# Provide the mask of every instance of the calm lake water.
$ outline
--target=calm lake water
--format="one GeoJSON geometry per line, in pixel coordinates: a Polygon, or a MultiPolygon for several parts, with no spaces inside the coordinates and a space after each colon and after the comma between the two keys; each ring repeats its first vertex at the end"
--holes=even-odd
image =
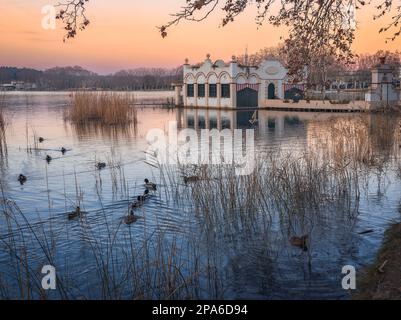
{"type": "MultiPolygon", "coordinates": [[[[199,265],[213,257],[215,283],[211,285],[206,278],[200,276],[198,298],[307,299],[311,298],[348,299],[350,294],[341,287],[343,265],[354,265],[358,273],[366,265],[372,262],[381,244],[384,232],[391,222],[399,221],[400,188],[401,184],[398,172],[400,121],[391,117],[393,138],[388,146],[375,141],[377,116],[339,113],[300,113],[260,110],[255,124],[249,122],[253,115],[253,111],[182,110],[148,106],[138,106],[138,125],[120,130],[101,127],[81,128],[64,120],[64,112],[70,100],[68,93],[12,93],[6,95],[7,105],[5,112],[9,122],[6,133],[7,154],[2,157],[0,177],[3,190],[2,203],[13,200],[19,208],[11,221],[0,210],[0,281],[8,284],[8,296],[19,296],[20,291],[17,276],[14,258],[10,256],[11,246],[23,256],[25,251],[31,273],[41,277],[40,270],[47,261],[33,232],[50,247],[58,275],[70,284],[70,298],[103,298],[93,250],[112,257],[113,265],[118,269],[132,252],[127,247],[128,239],[138,244],[148,239],[150,251],[157,251],[157,241],[162,241],[165,249],[175,242],[176,264],[182,264],[185,278],[194,259],[199,259],[199,265]],[[169,121],[177,121],[179,128],[228,128],[255,129],[256,152],[274,152],[279,149],[283,153],[301,154],[313,150],[318,150],[330,157],[337,154],[335,142],[329,140],[328,128],[334,124],[339,127],[357,123],[362,128],[376,153],[389,156],[381,165],[368,168],[359,183],[361,191],[355,215],[345,216],[335,211],[326,213],[324,218],[314,217],[313,227],[308,230],[310,243],[306,252],[290,244],[287,223],[274,215],[270,227],[264,227],[263,219],[259,218],[250,227],[230,221],[207,227],[206,217],[188,201],[184,194],[192,189],[181,181],[182,194],[173,195],[159,169],[146,161],[147,142],[145,138],[148,131],[154,128],[167,130],[169,121]],[[144,190],[143,181],[145,177],[158,184],[158,189],[140,210],[141,219],[129,226],[121,223],[130,201],[144,190]],[[67,219],[67,213],[73,210],[79,201],[85,213],[85,221],[67,219]],[[38,136],[46,138],[38,146],[38,150],[27,150],[38,136]],[[107,162],[107,167],[100,171],[94,169],[97,161],[107,162]],[[16,179],[21,172],[29,178],[22,186],[16,179]],[[48,154],[54,159],[49,163],[44,160],[48,154]],[[62,146],[68,150],[64,155],[59,151],[62,146]],[[359,234],[367,229],[373,232],[359,234]],[[217,281],[221,289],[215,289],[217,281]]],[[[172,92],[136,94],[138,101],[165,100],[172,97],[172,92]]],[[[128,287],[120,291],[120,298],[133,298],[128,287]]],[[[141,249],[135,248],[136,260],[147,259],[141,249]]],[[[49,293],[49,298],[61,298],[58,291],[49,293]]],[[[159,298],[158,293],[151,293],[146,297],[159,298]]]]}

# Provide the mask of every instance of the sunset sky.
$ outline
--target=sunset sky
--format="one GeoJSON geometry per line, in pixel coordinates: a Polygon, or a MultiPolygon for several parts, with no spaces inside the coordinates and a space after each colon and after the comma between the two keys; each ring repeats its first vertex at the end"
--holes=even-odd
{"type": "MultiPolygon", "coordinates": [[[[243,53],[247,45],[250,53],[265,47],[278,45],[281,36],[285,36],[285,30],[266,25],[258,29],[255,23],[255,9],[249,9],[232,24],[223,28],[219,27],[222,14],[219,9],[203,23],[185,22],[171,29],[167,38],[162,39],[156,28],[169,20],[169,14],[177,11],[186,0],[91,0],[88,9],[88,17],[91,21],[91,25],[75,39],[63,43],[62,38],[64,33],[59,22],[56,30],[43,30],[41,26],[42,15],[41,10],[42,6],[57,3],[57,0],[0,0],[0,65],[27,67],[42,69],[56,66],[79,65],[90,70],[102,73],[109,73],[122,69],[147,66],[175,67],[183,63],[186,57],[195,62],[202,60],[208,52],[213,58],[227,60],[234,54],[243,53]]],[[[384,35],[378,33],[379,28],[385,24],[385,20],[373,21],[372,16],[374,12],[372,7],[357,12],[358,28],[353,49],[358,53],[374,52],[380,49],[387,50],[401,49],[401,38],[386,44],[384,35]]]]}

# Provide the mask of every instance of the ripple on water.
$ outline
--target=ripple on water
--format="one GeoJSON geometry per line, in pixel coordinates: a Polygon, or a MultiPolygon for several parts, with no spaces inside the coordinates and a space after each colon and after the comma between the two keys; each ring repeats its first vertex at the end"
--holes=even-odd
{"type": "MultiPolygon", "coordinates": [[[[10,230],[5,215],[0,216],[0,240],[3,245],[14,239],[20,247],[29,243],[29,262],[35,267],[43,264],[46,260],[37,241],[30,232],[35,231],[42,244],[47,242],[54,251],[54,258],[58,267],[71,276],[78,270],[81,275],[74,285],[96,298],[98,286],[94,253],[100,253],[105,260],[112,250],[116,263],[122,266],[131,255],[141,255],[144,238],[156,242],[158,236],[167,244],[177,238],[186,258],[191,259],[191,247],[195,242],[201,263],[213,258],[225,286],[225,298],[281,298],[292,299],[313,298],[347,299],[347,295],[341,287],[341,266],[352,263],[358,270],[373,260],[388,224],[401,218],[398,212],[400,183],[393,170],[388,172],[390,179],[377,183],[377,173],[372,174],[370,186],[366,194],[361,195],[357,217],[353,220],[336,212],[334,208],[319,219],[314,219],[310,234],[311,243],[307,253],[292,246],[288,242],[291,234],[289,225],[277,218],[269,228],[261,218],[238,220],[236,212],[214,224],[209,223],[205,213],[193,206],[183,184],[176,193],[167,191],[159,170],[147,164],[145,154],[148,144],[145,138],[149,128],[168,128],[168,121],[178,121],[182,127],[195,127],[194,111],[142,108],[138,114],[138,125],[135,129],[116,133],[95,130],[81,131],[64,121],[63,114],[69,99],[67,94],[34,94],[26,108],[26,97],[12,95],[10,110],[13,115],[13,122],[7,134],[8,152],[8,168],[0,172],[6,198],[16,201],[23,214],[15,211],[10,230]],[[129,226],[122,222],[128,211],[129,203],[144,191],[143,178],[148,178],[157,183],[158,189],[135,214],[142,217],[129,226]],[[26,152],[26,120],[37,135],[45,137],[39,152],[26,152]],[[68,214],[79,204],[85,212],[82,218],[68,220],[68,214]],[[28,176],[28,180],[22,187],[16,179],[21,172],[28,176]],[[97,161],[107,162],[107,168],[98,172],[94,166],[97,161]],[[48,153],[54,158],[49,165],[44,159],[48,153]],[[69,151],[63,155],[58,151],[62,145],[69,151]],[[372,233],[357,234],[372,228],[372,233]],[[55,243],[48,241],[52,236],[55,243]],[[131,244],[137,246],[131,251],[131,244]]],[[[350,119],[345,115],[279,112],[259,111],[259,121],[256,127],[256,150],[268,153],[281,149],[283,156],[287,153],[302,153],[326,135],[327,120],[350,119]]],[[[12,275],[12,267],[7,251],[3,249],[0,253],[0,273],[12,275]]],[[[224,111],[224,125],[229,127],[235,120],[236,112],[224,111]]],[[[211,124],[218,120],[217,111],[209,110],[211,124]]],[[[205,111],[199,110],[200,125],[205,127],[205,111]]],[[[29,131],[31,144],[33,132],[29,131]]],[[[241,122],[241,128],[248,127],[241,122]]]]}

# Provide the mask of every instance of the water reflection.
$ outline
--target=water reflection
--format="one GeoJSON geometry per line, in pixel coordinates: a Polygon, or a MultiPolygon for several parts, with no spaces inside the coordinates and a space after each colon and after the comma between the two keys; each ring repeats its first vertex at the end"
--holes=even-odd
{"type": "Polygon", "coordinates": [[[89,138],[99,137],[98,138],[111,140],[117,143],[121,140],[130,140],[136,137],[137,133],[137,129],[135,124],[131,124],[114,126],[99,124],[101,123],[92,122],[90,123],[71,123],[70,126],[73,131],[73,135],[82,140],[86,140],[89,138]]]}
{"type": "MultiPolygon", "coordinates": [[[[54,235],[54,261],[63,277],[71,276],[79,269],[85,280],[75,279],[74,288],[83,290],[71,290],[71,297],[116,297],[103,289],[96,276],[93,248],[100,254],[100,261],[116,269],[114,276],[121,274],[136,281],[120,288],[122,298],[198,297],[207,298],[348,298],[341,288],[341,266],[351,263],[358,268],[372,260],[389,222],[399,218],[398,208],[400,182],[396,175],[400,149],[399,118],[376,115],[267,111],[240,111],[145,108],[138,110],[138,125],[134,128],[113,128],[101,126],[81,127],[73,125],[63,120],[64,98],[57,96],[35,97],[28,110],[23,107],[23,101],[15,98],[10,110],[14,114],[12,124],[6,132],[9,166],[0,172],[5,198],[1,204],[8,203],[18,223],[10,223],[9,217],[0,211],[0,235],[2,250],[0,254],[0,275],[7,278],[14,270],[6,244],[28,245],[29,264],[34,270],[46,260],[26,223],[24,215],[41,237],[54,235]],[[185,185],[177,168],[156,169],[146,164],[144,153],[148,145],[145,136],[150,129],[159,128],[167,132],[169,121],[177,121],[179,129],[255,129],[257,153],[266,153],[250,182],[245,178],[235,179],[229,170],[216,173],[210,181],[185,185]],[[145,261],[143,251],[150,257],[161,256],[181,267],[187,285],[173,287],[157,293],[145,291],[146,287],[168,288],[167,284],[156,270],[162,261],[145,261]],[[158,190],[138,213],[143,218],[129,227],[120,223],[127,212],[129,201],[143,192],[143,178],[148,178],[158,184],[158,190]],[[354,168],[342,169],[350,163],[354,165],[362,186],[352,197],[343,197],[342,204],[331,190],[345,193],[356,188],[345,183],[353,180],[354,168]],[[32,129],[45,139],[37,152],[26,153],[27,136],[32,141],[32,129]],[[309,234],[308,251],[304,252],[287,241],[291,236],[309,234]],[[74,209],[79,200],[86,215],[81,219],[69,222],[66,214],[74,209]],[[309,195],[312,183],[306,179],[320,174],[333,180],[324,181],[309,195]],[[286,167],[289,171],[272,172],[271,168],[260,169],[272,163],[281,164],[284,159],[291,163],[286,167]],[[301,156],[306,153],[328,163],[329,168],[322,168],[318,162],[304,163],[301,156]],[[100,171],[95,168],[96,161],[106,161],[107,167],[100,171]],[[16,179],[21,172],[29,179],[21,186],[16,179]],[[269,197],[283,200],[289,207],[267,201],[269,197]],[[344,181],[344,190],[336,189],[336,181],[344,181]],[[357,232],[374,228],[374,232],[362,236],[357,232]],[[323,208],[308,199],[322,201],[327,205],[323,208]],[[48,165],[44,159],[49,153],[54,160],[48,165]],[[59,150],[62,145],[69,150],[63,155],[59,150]],[[139,270],[150,270],[146,278],[139,270]],[[147,278],[158,279],[156,283],[146,282],[147,278]],[[16,201],[20,212],[8,200],[16,201]],[[292,194],[283,193],[286,187],[292,194]],[[305,174],[309,167],[313,174],[305,174]]],[[[173,272],[170,279],[182,279],[173,272]]],[[[18,285],[13,288],[18,297],[18,285]]]]}
{"type": "Polygon", "coordinates": [[[400,125],[400,119],[391,115],[371,114],[359,114],[345,115],[341,113],[293,112],[262,110],[245,111],[241,110],[232,111],[195,109],[178,109],[177,114],[177,120],[179,128],[206,129],[216,129],[220,130],[227,129],[255,129],[259,139],[280,140],[287,140],[291,137],[301,140],[312,149],[328,148],[334,151],[339,148],[340,139],[346,139],[348,144],[362,145],[378,156],[390,160],[399,155],[400,135],[398,129],[400,125]]]}

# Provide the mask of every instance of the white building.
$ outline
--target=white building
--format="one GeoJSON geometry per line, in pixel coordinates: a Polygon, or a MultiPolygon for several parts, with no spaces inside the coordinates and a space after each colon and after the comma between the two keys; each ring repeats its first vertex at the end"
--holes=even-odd
{"type": "Polygon", "coordinates": [[[372,74],[372,82],[368,92],[366,94],[364,99],[370,103],[372,107],[381,106],[395,105],[400,104],[401,100],[401,94],[399,84],[400,79],[401,75],[401,69],[398,75],[398,70],[395,70],[390,66],[385,63],[385,57],[382,57],[379,64],[377,65],[371,70],[372,74]]]}
{"type": "MultiPolygon", "coordinates": [[[[201,65],[189,65],[187,60],[183,67],[182,105],[189,107],[223,108],[253,107],[264,106],[266,100],[271,99],[283,99],[285,86],[287,79],[287,69],[277,60],[265,60],[258,66],[243,66],[237,63],[236,59],[233,55],[231,62],[226,64],[221,59],[213,63],[208,54],[206,59],[201,65]]],[[[180,101],[181,88],[176,85],[176,101],[180,101]]]]}

